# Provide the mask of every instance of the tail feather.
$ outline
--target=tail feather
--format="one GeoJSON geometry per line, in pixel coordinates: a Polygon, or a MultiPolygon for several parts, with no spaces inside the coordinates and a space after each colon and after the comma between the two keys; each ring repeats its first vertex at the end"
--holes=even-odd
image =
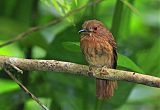
{"type": "Polygon", "coordinates": [[[96,79],[96,95],[98,99],[107,99],[111,98],[114,94],[114,90],[117,86],[117,81],[113,81],[100,79],[96,79]]]}

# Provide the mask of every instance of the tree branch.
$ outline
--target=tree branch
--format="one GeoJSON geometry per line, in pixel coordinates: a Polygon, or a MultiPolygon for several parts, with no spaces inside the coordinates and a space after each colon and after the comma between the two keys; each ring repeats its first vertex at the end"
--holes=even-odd
{"type": "Polygon", "coordinates": [[[16,58],[14,57],[0,56],[0,67],[3,68],[6,61],[8,61],[20,69],[24,70],[33,71],[49,71],[62,72],[69,73],[77,75],[81,75],[93,77],[103,79],[116,80],[120,80],[132,82],[141,84],[149,86],[156,87],[160,88],[160,78],[148,75],[132,72],[120,70],[103,68],[104,69],[98,68],[92,68],[94,69],[90,71],[88,66],[67,62],[52,60],[42,60],[26,59],[16,58]]]}
{"type": "Polygon", "coordinates": [[[43,108],[41,109],[48,110],[49,110],[46,106],[41,103],[39,99],[32,94],[20,81],[15,77],[14,76],[8,69],[9,68],[15,68],[13,69],[18,70],[16,71],[22,73],[22,70],[21,70],[11,63],[7,61],[4,63],[4,69],[7,74],[21,87],[33,100],[37,102],[37,104],[38,104],[43,108]]]}
{"type": "Polygon", "coordinates": [[[91,6],[101,2],[102,1],[104,0],[97,0],[93,2],[91,2],[89,3],[73,10],[69,12],[65,15],[62,17],[51,21],[46,24],[39,26],[29,28],[28,30],[19,34],[15,37],[14,38],[9,40],[6,42],[2,44],[0,44],[0,48],[4,47],[5,46],[9,45],[16,42],[17,41],[18,41],[26,37],[30,34],[32,33],[40,30],[54,25],[57,24],[62,21],[66,18],[70,16],[75,14],[88,6],[91,6]]]}

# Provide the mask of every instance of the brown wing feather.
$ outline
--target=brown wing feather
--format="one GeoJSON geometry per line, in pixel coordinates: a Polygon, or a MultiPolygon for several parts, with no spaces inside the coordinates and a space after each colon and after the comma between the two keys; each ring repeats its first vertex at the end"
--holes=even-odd
{"type": "Polygon", "coordinates": [[[108,30],[107,36],[106,34],[109,44],[113,47],[113,61],[114,59],[113,64],[113,68],[116,69],[117,65],[117,58],[118,60],[117,52],[117,48],[115,40],[112,34],[112,32],[111,34],[108,30]]]}
{"type": "Polygon", "coordinates": [[[117,65],[117,61],[118,57],[117,56],[117,52],[116,48],[113,48],[113,58],[114,56],[113,68],[116,69],[117,65]]]}

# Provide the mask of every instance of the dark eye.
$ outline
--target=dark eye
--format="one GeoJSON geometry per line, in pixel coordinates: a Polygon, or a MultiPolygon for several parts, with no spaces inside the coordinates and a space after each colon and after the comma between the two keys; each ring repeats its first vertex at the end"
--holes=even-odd
{"type": "Polygon", "coordinates": [[[97,30],[97,27],[95,27],[92,29],[97,30]]]}

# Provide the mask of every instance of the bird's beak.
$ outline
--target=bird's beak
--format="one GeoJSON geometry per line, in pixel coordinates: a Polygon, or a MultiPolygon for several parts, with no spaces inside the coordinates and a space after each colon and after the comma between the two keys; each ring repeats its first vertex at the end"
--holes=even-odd
{"type": "Polygon", "coordinates": [[[83,29],[78,32],[78,33],[89,32],[88,30],[84,29],[83,29]]]}

